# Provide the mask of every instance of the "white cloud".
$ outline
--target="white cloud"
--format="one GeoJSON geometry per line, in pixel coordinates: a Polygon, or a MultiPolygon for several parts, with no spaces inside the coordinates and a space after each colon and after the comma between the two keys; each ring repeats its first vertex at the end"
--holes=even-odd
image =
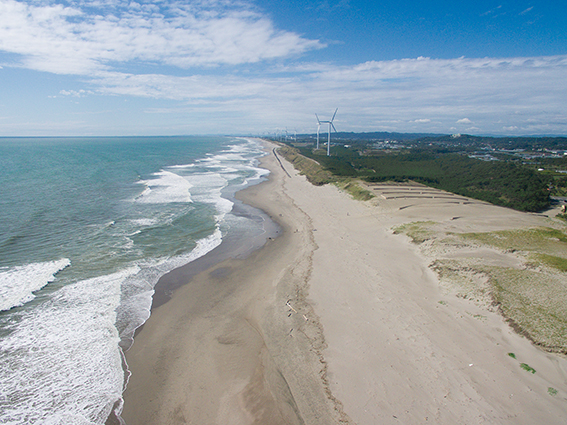
{"type": "Polygon", "coordinates": [[[528,7],[528,8],[519,13],[519,15],[524,15],[528,13],[533,10],[533,7],[528,7]]]}
{"type": "Polygon", "coordinates": [[[89,90],[85,90],[81,89],[82,90],[62,90],[58,93],[63,96],[80,97],[84,97],[90,94],[93,94],[93,92],[89,90]]]}
{"type": "Polygon", "coordinates": [[[567,124],[564,112],[564,100],[567,96],[567,56],[531,58],[497,58],[440,60],[424,58],[364,63],[351,66],[316,66],[302,65],[297,73],[287,67],[284,74],[265,73],[260,76],[237,75],[197,75],[181,77],[156,74],[137,75],[114,72],[100,72],[90,81],[102,93],[177,100],[184,103],[177,107],[160,111],[195,111],[200,108],[224,116],[235,112],[261,128],[280,125],[295,125],[308,131],[313,125],[314,113],[331,114],[335,107],[340,108],[335,123],[338,129],[347,131],[381,127],[390,131],[414,131],[449,132],[455,123],[476,125],[468,128],[480,133],[503,133],[503,122],[529,134],[546,133],[567,133],[567,124]],[[408,120],[412,116],[427,116],[432,118],[408,120]]]}
{"type": "Polygon", "coordinates": [[[167,7],[130,4],[122,1],[105,4],[88,2],[74,3],[68,7],[56,4],[40,5],[12,0],[3,0],[0,4],[0,50],[21,55],[21,66],[32,69],[62,74],[89,74],[96,71],[111,70],[114,64],[135,61],[164,64],[184,68],[252,63],[299,54],[309,50],[324,47],[319,41],[306,39],[294,33],[277,30],[269,19],[253,11],[243,3],[215,2],[203,2],[186,4],[176,3],[167,7]],[[93,6],[99,6],[93,12],[93,6]]]}

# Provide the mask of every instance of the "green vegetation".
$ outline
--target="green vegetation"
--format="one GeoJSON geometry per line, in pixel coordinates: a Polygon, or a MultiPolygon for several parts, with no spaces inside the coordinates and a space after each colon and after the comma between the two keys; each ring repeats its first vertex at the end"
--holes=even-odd
{"type": "Polygon", "coordinates": [[[538,211],[549,206],[549,178],[542,178],[534,168],[511,162],[493,161],[484,161],[453,153],[454,149],[436,147],[403,149],[398,151],[381,151],[373,153],[367,150],[339,147],[333,147],[331,157],[323,152],[304,147],[297,150],[298,153],[315,161],[325,170],[338,178],[358,178],[371,182],[394,181],[406,181],[411,180],[454,193],[523,211],[538,211]]]}
{"type": "Polygon", "coordinates": [[[567,197],[567,176],[565,172],[567,169],[567,157],[563,156],[562,158],[539,159],[538,165],[544,169],[545,171],[541,173],[542,178],[546,179],[551,190],[551,195],[556,196],[567,197]]]}
{"type": "Polygon", "coordinates": [[[521,363],[520,366],[523,369],[533,374],[537,373],[536,372],[536,370],[525,363],[521,363]]]}
{"type": "Polygon", "coordinates": [[[552,396],[556,396],[558,392],[557,390],[552,387],[548,387],[548,394],[552,396]]]}
{"type": "Polygon", "coordinates": [[[493,302],[517,332],[526,336],[537,344],[550,351],[567,352],[567,314],[565,307],[567,300],[564,275],[551,274],[536,270],[527,270],[497,267],[483,269],[488,274],[493,302]]]}
{"type": "Polygon", "coordinates": [[[431,238],[432,234],[430,227],[436,223],[429,221],[424,221],[422,222],[417,222],[407,223],[397,227],[393,229],[394,234],[404,234],[411,238],[413,243],[419,244],[431,238]]]}
{"type": "Polygon", "coordinates": [[[523,266],[498,266],[487,264],[480,258],[448,258],[437,259],[433,265],[443,285],[457,295],[498,309],[516,331],[548,351],[567,353],[567,282],[566,278],[567,266],[567,231],[548,227],[540,227],[525,229],[476,233],[457,234],[453,233],[436,233],[435,222],[416,222],[397,227],[394,231],[408,235],[416,243],[421,244],[426,241],[422,248],[434,252],[449,252],[459,248],[489,246],[511,254],[523,261],[523,266]]]}
{"type": "Polygon", "coordinates": [[[349,193],[353,198],[357,200],[366,201],[371,199],[375,196],[369,191],[364,189],[353,180],[351,179],[341,179],[335,183],[339,188],[349,193]]]}
{"type": "Polygon", "coordinates": [[[307,180],[313,184],[318,186],[330,183],[336,184],[342,190],[346,191],[355,199],[365,201],[375,197],[371,192],[362,188],[354,179],[346,177],[340,177],[323,168],[317,161],[300,154],[298,150],[289,146],[283,145],[277,151],[296,167],[301,174],[306,176],[307,180]]]}
{"type": "Polygon", "coordinates": [[[527,269],[519,269],[499,267],[487,267],[479,266],[478,270],[486,274],[489,278],[492,299],[517,331],[531,338],[536,343],[553,351],[567,352],[567,286],[564,274],[567,270],[567,234],[561,230],[544,227],[483,233],[472,233],[459,235],[465,240],[488,245],[505,250],[511,250],[526,259],[527,269]],[[545,270],[546,266],[552,270],[545,270]]]}
{"type": "Polygon", "coordinates": [[[469,233],[458,235],[467,240],[490,245],[504,250],[508,250],[512,249],[534,253],[546,254],[552,256],[562,256],[567,259],[567,234],[562,230],[546,227],[536,227],[527,229],[509,230],[481,233],[469,233]]]}
{"type": "Polygon", "coordinates": [[[516,359],[516,357],[515,353],[510,352],[509,354],[508,352],[508,356],[509,356],[514,359],[516,359]]]}
{"type": "Polygon", "coordinates": [[[334,137],[335,145],[331,147],[331,156],[326,156],[326,149],[313,150],[314,136],[306,135],[288,145],[297,147],[296,153],[314,160],[333,177],[312,178],[313,184],[326,184],[328,179],[339,178],[361,179],[370,182],[395,181],[414,181],[461,195],[522,211],[536,212],[548,208],[551,196],[567,196],[567,154],[567,137],[486,137],[466,135],[410,134],[381,132],[363,133],[338,132],[334,137]]]}
{"type": "Polygon", "coordinates": [[[309,182],[317,186],[320,186],[335,181],[333,174],[326,170],[316,161],[299,154],[298,149],[283,145],[277,151],[284,157],[303,175],[305,175],[309,182]]]}
{"type": "Polygon", "coordinates": [[[539,262],[551,267],[555,268],[562,272],[567,272],[567,259],[565,258],[555,256],[546,254],[534,254],[535,259],[539,262]]]}

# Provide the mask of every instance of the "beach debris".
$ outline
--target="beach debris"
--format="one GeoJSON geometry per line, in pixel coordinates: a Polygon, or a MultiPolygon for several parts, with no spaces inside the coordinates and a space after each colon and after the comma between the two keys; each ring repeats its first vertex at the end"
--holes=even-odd
{"type": "Polygon", "coordinates": [[[297,313],[297,311],[291,306],[290,301],[289,299],[286,303],[286,304],[293,312],[297,313]]]}
{"type": "Polygon", "coordinates": [[[304,313],[303,316],[303,317],[305,321],[308,321],[308,319],[304,313]]]}

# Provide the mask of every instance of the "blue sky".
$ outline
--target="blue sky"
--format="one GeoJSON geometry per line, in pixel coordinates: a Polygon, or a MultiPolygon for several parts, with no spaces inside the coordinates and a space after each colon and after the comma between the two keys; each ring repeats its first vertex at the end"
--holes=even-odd
{"type": "Polygon", "coordinates": [[[315,113],[327,120],[338,107],[335,125],[339,131],[379,131],[522,135],[567,135],[567,1],[379,1],[361,0],[291,1],[218,0],[131,2],[118,0],[37,1],[0,0],[0,136],[176,135],[183,134],[267,134],[283,128],[300,133],[316,131],[315,113]]]}

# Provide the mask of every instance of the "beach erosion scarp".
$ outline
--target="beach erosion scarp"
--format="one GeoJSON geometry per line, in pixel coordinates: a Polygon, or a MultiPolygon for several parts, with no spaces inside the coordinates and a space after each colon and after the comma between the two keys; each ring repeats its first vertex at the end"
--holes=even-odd
{"type": "Polygon", "coordinates": [[[127,424],[233,424],[426,423],[563,423],[567,412],[567,364],[562,357],[540,351],[526,339],[515,333],[498,313],[442,289],[429,259],[408,237],[392,233],[392,227],[415,221],[429,221],[470,229],[536,225],[544,218],[473,202],[456,202],[378,197],[370,202],[357,202],[333,185],[314,187],[285,160],[277,161],[271,145],[261,164],[271,171],[268,181],[238,193],[238,198],[266,212],[279,226],[279,236],[243,257],[225,259],[196,274],[174,292],[170,300],[154,310],[126,356],[132,375],[124,395],[125,402],[122,416],[127,424]],[[520,364],[528,364],[538,373],[528,373],[520,364]]]}

